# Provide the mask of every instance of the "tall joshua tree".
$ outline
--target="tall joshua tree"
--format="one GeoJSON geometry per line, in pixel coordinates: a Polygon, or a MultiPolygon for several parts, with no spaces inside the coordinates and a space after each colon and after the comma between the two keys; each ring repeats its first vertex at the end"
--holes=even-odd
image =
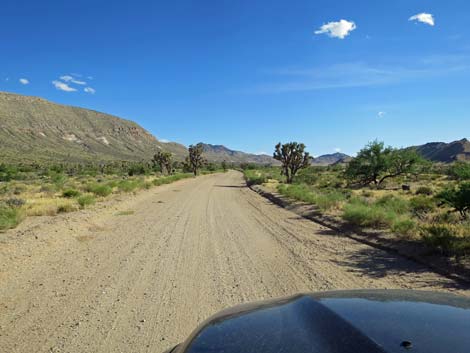
{"type": "Polygon", "coordinates": [[[154,156],[152,160],[154,164],[159,166],[163,173],[165,169],[168,175],[172,174],[172,169],[173,171],[172,165],[173,163],[172,158],[172,154],[168,152],[158,151],[154,156]]]}
{"type": "Polygon", "coordinates": [[[200,168],[201,168],[206,164],[206,160],[203,156],[203,144],[201,143],[196,144],[198,145],[190,145],[188,149],[188,155],[186,158],[186,164],[189,170],[191,170],[195,176],[196,176],[200,168]]]}
{"type": "Polygon", "coordinates": [[[282,164],[282,173],[286,178],[286,183],[290,184],[298,171],[301,169],[308,167],[310,157],[308,152],[305,152],[305,147],[304,143],[290,142],[285,144],[278,143],[275,147],[275,151],[273,155],[273,158],[280,161],[282,164]]]}

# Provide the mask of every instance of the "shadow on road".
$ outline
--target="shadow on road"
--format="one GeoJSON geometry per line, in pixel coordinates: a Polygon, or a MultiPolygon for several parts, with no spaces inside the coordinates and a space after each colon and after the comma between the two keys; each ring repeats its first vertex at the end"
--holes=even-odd
{"type": "Polygon", "coordinates": [[[227,188],[247,188],[247,186],[245,185],[239,185],[241,186],[233,185],[214,185],[214,187],[227,188]]]}
{"type": "Polygon", "coordinates": [[[346,260],[331,260],[335,263],[346,268],[351,272],[362,276],[376,279],[385,277],[391,275],[399,275],[405,278],[409,276],[410,280],[409,287],[416,289],[432,286],[437,286],[448,289],[455,289],[468,290],[470,284],[443,278],[432,281],[426,274],[432,270],[423,265],[407,259],[397,254],[391,253],[371,247],[366,247],[349,255],[343,254],[346,256],[346,260]]]}

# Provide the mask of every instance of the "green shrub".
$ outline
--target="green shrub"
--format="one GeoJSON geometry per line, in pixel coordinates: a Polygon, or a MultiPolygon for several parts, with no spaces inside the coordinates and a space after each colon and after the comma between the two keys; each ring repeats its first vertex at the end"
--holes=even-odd
{"type": "Polygon", "coordinates": [[[393,212],[388,211],[383,208],[376,205],[370,205],[363,202],[357,201],[352,201],[344,206],[343,211],[342,218],[348,222],[354,225],[364,227],[372,227],[383,228],[391,225],[396,216],[393,212]]]}
{"type": "Polygon", "coordinates": [[[92,195],[83,195],[79,197],[78,196],[77,201],[81,208],[85,208],[87,206],[92,205],[94,204],[96,200],[95,199],[92,195]]]}
{"type": "Polygon", "coordinates": [[[152,184],[156,186],[167,184],[169,184],[176,181],[187,178],[189,178],[193,177],[193,174],[191,173],[182,173],[178,174],[175,174],[170,176],[162,177],[156,179],[152,181],[152,184]]]}
{"type": "Polygon", "coordinates": [[[387,195],[378,199],[374,204],[377,206],[393,212],[399,214],[404,214],[409,211],[409,203],[405,199],[392,195],[387,195]]]}
{"type": "Polygon", "coordinates": [[[143,182],[140,180],[122,180],[117,183],[117,187],[119,191],[124,192],[131,192],[142,187],[143,182]]]}
{"type": "Polygon", "coordinates": [[[319,175],[319,171],[315,168],[313,167],[309,167],[307,168],[302,170],[294,177],[294,181],[297,183],[302,184],[313,185],[317,182],[319,178],[318,173],[319,175]]]}
{"type": "Polygon", "coordinates": [[[424,196],[417,196],[412,198],[411,198],[409,202],[410,208],[412,212],[418,215],[426,213],[433,211],[436,207],[436,205],[435,201],[431,198],[424,196]]]}
{"type": "Polygon", "coordinates": [[[468,229],[465,231],[460,227],[454,225],[442,224],[436,224],[438,225],[424,226],[421,231],[424,242],[430,247],[445,255],[466,255],[470,254],[470,233],[468,229]]]}
{"type": "Polygon", "coordinates": [[[17,185],[13,190],[13,194],[15,195],[19,195],[25,191],[26,191],[26,187],[23,185],[17,185]]]}
{"type": "Polygon", "coordinates": [[[51,180],[55,185],[60,186],[64,185],[67,180],[67,177],[60,173],[52,172],[50,173],[51,179],[51,180]]]}
{"type": "Polygon", "coordinates": [[[74,198],[79,196],[80,194],[81,193],[77,190],[73,189],[68,189],[64,191],[63,190],[62,197],[69,198],[74,198]]]}
{"type": "Polygon", "coordinates": [[[342,193],[338,191],[334,190],[326,190],[318,191],[307,185],[303,184],[292,184],[288,185],[284,184],[280,184],[278,187],[278,192],[288,197],[311,204],[318,206],[322,211],[325,211],[333,208],[339,205],[340,202],[345,200],[346,196],[342,193]]]}
{"type": "Polygon", "coordinates": [[[23,215],[22,211],[18,208],[13,208],[5,206],[0,206],[0,231],[2,231],[16,227],[22,220],[23,219],[23,215]]]}
{"type": "Polygon", "coordinates": [[[244,171],[244,175],[248,186],[256,185],[260,185],[267,182],[268,180],[265,174],[264,174],[257,170],[247,169],[244,171]]]}
{"type": "Polygon", "coordinates": [[[434,214],[431,220],[432,223],[436,223],[441,224],[441,223],[456,224],[460,222],[461,218],[458,214],[454,212],[443,211],[438,213],[434,214]]]}
{"type": "Polygon", "coordinates": [[[416,222],[409,218],[399,218],[395,220],[394,220],[391,226],[391,230],[395,233],[397,233],[403,235],[412,235],[416,229],[416,222]]]}
{"type": "Polygon", "coordinates": [[[433,194],[433,189],[431,187],[425,186],[420,186],[422,187],[418,187],[415,193],[417,195],[425,195],[429,196],[433,194]]]}
{"type": "Polygon", "coordinates": [[[62,204],[58,206],[57,211],[59,213],[66,213],[75,211],[76,209],[73,204],[65,203],[67,204],[62,204]]]}
{"type": "Polygon", "coordinates": [[[470,180],[470,163],[466,162],[457,162],[452,165],[452,166],[449,171],[450,175],[459,180],[470,180]]]}
{"type": "Polygon", "coordinates": [[[96,196],[100,196],[104,197],[108,196],[112,193],[112,189],[110,186],[103,184],[91,184],[86,187],[86,190],[96,195],[96,196]]]}
{"type": "Polygon", "coordinates": [[[466,219],[470,210],[470,182],[465,182],[455,187],[451,187],[447,188],[436,196],[444,203],[455,209],[455,211],[458,211],[463,219],[466,219]]]}

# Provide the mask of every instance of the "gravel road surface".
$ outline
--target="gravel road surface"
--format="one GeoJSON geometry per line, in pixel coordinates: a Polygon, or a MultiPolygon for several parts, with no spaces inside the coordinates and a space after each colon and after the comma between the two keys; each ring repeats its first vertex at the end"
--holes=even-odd
{"type": "Polygon", "coordinates": [[[244,302],[289,295],[297,292],[357,288],[401,288],[425,290],[451,291],[469,295],[470,290],[411,261],[351,240],[279,207],[246,188],[241,173],[231,171],[227,173],[198,177],[159,187],[133,195],[124,195],[90,209],[64,215],[29,219],[16,229],[0,235],[0,352],[161,352],[185,338],[201,321],[223,308],[244,302]]]}

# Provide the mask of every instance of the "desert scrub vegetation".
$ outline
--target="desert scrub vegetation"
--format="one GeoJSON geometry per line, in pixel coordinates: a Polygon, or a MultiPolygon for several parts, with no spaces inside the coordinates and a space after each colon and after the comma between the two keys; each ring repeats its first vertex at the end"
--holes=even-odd
{"type": "Polygon", "coordinates": [[[77,202],[82,209],[92,205],[95,204],[96,200],[94,196],[93,198],[93,195],[87,194],[88,195],[83,195],[78,197],[77,200],[77,202]]]}
{"type": "Polygon", "coordinates": [[[8,229],[16,227],[20,223],[24,216],[24,215],[20,208],[15,207],[11,207],[5,204],[0,204],[0,231],[4,231],[8,229]]]}
{"type": "Polygon", "coordinates": [[[243,171],[248,185],[262,185],[289,198],[311,204],[321,213],[362,230],[376,230],[393,235],[398,242],[405,240],[421,243],[433,252],[448,256],[470,256],[470,183],[469,178],[470,162],[457,162],[449,165],[432,163],[423,160],[412,151],[392,149],[380,142],[374,141],[365,146],[352,162],[328,166],[306,166],[297,171],[288,184],[281,167],[246,165],[243,171]]]}
{"type": "Polygon", "coordinates": [[[280,184],[277,188],[278,192],[291,198],[312,204],[317,206],[320,210],[325,211],[330,210],[337,207],[346,200],[349,195],[347,192],[343,192],[333,189],[316,189],[306,184],[292,184],[288,185],[284,184],[280,184]]]}
{"type": "MultiPolygon", "coordinates": [[[[92,206],[98,201],[103,200],[114,194],[129,193],[177,181],[186,178],[193,177],[193,173],[183,172],[183,163],[167,160],[163,167],[166,174],[162,174],[161,166],[157,163],[147,162],[117,162],[94,164],[79,164],[67,163],[47,165],[32,164],[12,165],[0,164],[0,231],[16,227],[26,216],[54,216],[61,213],[71,212],[92,206]]],[[[201,168],[200,174],[223,170],[220,165],[213,163],[201,168]]]]}

